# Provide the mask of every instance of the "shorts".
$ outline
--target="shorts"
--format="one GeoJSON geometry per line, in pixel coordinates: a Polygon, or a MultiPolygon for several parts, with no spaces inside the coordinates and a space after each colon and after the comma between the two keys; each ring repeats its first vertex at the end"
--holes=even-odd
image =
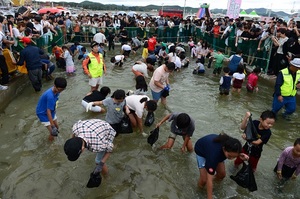
{"type": "Polygon", "coordinates": [[[200,169],[205,168],[206,159],[204,157],[197,155],[196,156],[198,167],[200,169]]]}
{"type": "Polygon", "coordinates": [[[106,152],[107,151],[100,151],[102,152],[97,152],[95,160],[95,163],[98,164],[100,163],[102,159],[106,152]]]}
{"type": "Polygon", "coordinates": [[[231,90],[221,87],[222,86],[219,87],[220,95],[224,95],[222,94],[226,95],[229,95],[229,91],[231,90]]]}
{"type": "Polygon", "coordinates": [[[162,89],[160,92],[154,92],[152,89],[151,91],[153,99],[153,100],[158,101],[162,96],[161,95],[163,91],[162,89]]]}
{"type": "MultiPolygon", "coordinates": [[[[51,126],[50,121],[46,121],[48,122],[41,122],[45,127],[50,126],[50,124],[51,126]]],[[[53,121],[57,120],[56,114],[53,119],[53,121]]]]}
{"type": "Polygon", "coordinates": [[[98,85],[102,85],[102,75],[101,77],[91,78],[89,80],[89,85],[93,87],[97,86],[98,85]]]}
{"type": "Polygon", "coordinates": [[[177,135],[171,132],[172,133],[170,133],[168,138],[171,138],[175,140],[177,135]]]}

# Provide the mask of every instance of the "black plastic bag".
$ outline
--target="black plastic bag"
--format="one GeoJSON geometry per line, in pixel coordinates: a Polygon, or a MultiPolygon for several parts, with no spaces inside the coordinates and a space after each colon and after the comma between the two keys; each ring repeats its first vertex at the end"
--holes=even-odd
{"type": "Polygon", "coordinates": [[[156,128],[150,132],[150,134],[147,139],[147,141],[151,146],[158,140],[159,134],[159,127],[156,128]]]}
{"type": "Polygon", "coordinates": [[[148,113],[145,119],[144,125],[147,126],[151,126],[154,122],[155,118],[154,117],[154,113],[152,112],[148,112],[148,113]]]}
{"type": "Polygon", "coordinates": [[[167,98],[165,97],[169,96],[169,91],[164,89],[162,93],[161,94],[162,97],[167,98]]]}
{"type": "Polygon", "coordinates": [[[244,133],[246,134],[246,141],[251,142],[255,140],[257,140],[258,136],[257,130],[256,129],[253,123],[251,116],[250,115],[245,131],[244,129],[244,133]]]}
{"type": "Polygon", "coordinates": [[[126,115],[122,118],[122,120],[120,124],[120,132],[118,133],[123,134],[133,133],[133,131],[129,117],[126,115]]]}
{"type": "Polygon", "coordinates": [[[235,181],[238,185],[244,188],[246,188],[251,192],[255,191],[257,190],[257,186],[253,172],[253,171],[250,164],[248,163],[247,165],[244,161],[243,163],[243,167],[238,172],[235,176],[231,175],[230,178],[235,181]]]}
{"type": "Polygon", "coordinates": [[[93,171],[90,175],[90,178],[86,186],[88,188],[90,188],[99,187],[101,183],[102,179],[101,175],[98,173],[94,174],[94,173],[93,171]]]}

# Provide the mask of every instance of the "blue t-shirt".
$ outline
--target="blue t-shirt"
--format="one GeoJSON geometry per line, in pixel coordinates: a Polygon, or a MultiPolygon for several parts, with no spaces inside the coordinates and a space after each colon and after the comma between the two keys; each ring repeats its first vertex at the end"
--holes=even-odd
{"type": "Polygon", "coordinates": [[[223,151],[223,148],[221,143],[214,142],[213,139],[214,139],[219,136],[216,134],[209,134],[199,139],[195,144],[195,152],[197,155],[202,157],[206,159],[205,166],[206,169],[209,174],[214,175],[217,167],[219,163],[223,162],[226,158],[227,159],[223,151]]]}
{"type": "Polygon", "coordinates": [[[38,102],[36,109],[36,113],[41,122],[49,122],[49,120],[47,116],[47,109],[50,109],[51,111],[52,118],[56,117],[55,116],[56,108],[56,104],[59,98],[59,93],[55,95],[52,89],[54,88],[52,87],[43,93],[38,102]]]}

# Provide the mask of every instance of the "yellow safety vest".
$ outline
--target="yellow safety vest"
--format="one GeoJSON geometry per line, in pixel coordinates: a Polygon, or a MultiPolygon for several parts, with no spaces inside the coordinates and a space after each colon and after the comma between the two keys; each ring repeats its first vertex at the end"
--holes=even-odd
{"type": "Polygon", "coordinates": [[[283,77],[283,83],[281,87],[280,86],[281,91],[281,95],[286,97],[289,96],[295,96],[297,92],[296,87],[296,83],[297,85],[299,78],[300,80],[300,71],[297,71],[296,73],[296,77],[294,82],[293,79],[293,78],[288,69],[289,68],[286,68],[281,70],[283,77]]]}
{"type": "Polygon", "coordinates": [[[93,78],[100,77],[102,76],[103,72],[103,59],[102,54],[99,53],[100,59],[100,64],[97,59],[92,53],[92,52],[88,54],[90,61],[89,65],[88,63],[88,68],[89,72],[93,78]]]}

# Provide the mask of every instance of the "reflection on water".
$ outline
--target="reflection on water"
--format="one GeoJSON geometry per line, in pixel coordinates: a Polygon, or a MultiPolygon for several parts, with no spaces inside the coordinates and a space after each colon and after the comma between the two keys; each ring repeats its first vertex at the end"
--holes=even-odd
{"type": "MultiPolygon", "coordinates": [[[[78,62],[77,67],[77,75],[68,79],[68,87],[61,95],[57,111],[58,119],[61,128],[59,137],[52,144],[47,141],[47,130],[39,122],[35,114],[35,107],[40,94],[35,94],[30,86],[8,106],[4,113],[0,115],[1,148],[0,153],[0,172],[1,190],[0,197],[4,199],[51,198],[110,198],[117,199],[158,198],[163,199],[202,198],[206,197],[205,190],[197,189],[197,182],[199,173],[194,154],[181,154],[180,148],[183,139],[177,139],[172,150],[158,150],[157,148],[165,142],[169,134],[169,123],[161,126],[159,139],[153,149],[139,133],[118,136],[115,140],[115,149],[108,163],[110,174],[103,181],[99,188],[89,189],[85,188],[90,173],[94,167],[94,153],[86,152],[75,162],[69,162],[63,151],[63,143],[70,137],[72,125],[79,119],[102,118],[105,116],[86,112],[81,106],[81,100],[89,90],[87,78],[83,75],[81,67],[78,62]]],[[[226,97],[218,95],[218,84],[219,78],[212,76],[212,69],[207,70],[207,74],[200,76],[192,74],[193,60],[191,67],[171,75],[171,93],[168,99],[168,111],[161,104],[155,114],[156,122],[171,111],[188,112],[196,121],[196,130],[192,139],[193,144],[199,138],[207,134],[225,132],[235,137],[240,138],[239,126],[244,113],[249,110],[253,113],[253,118],[257,119],[262,111],[271,107],[273,87],[270,83],[260,80],[259,93],[249,94],[244,89],[240,95],[235,93],[226,97]]],[[[290,123],[279,118],[273,130],[273,134],[268,144],[264,147],[264,151],[255,174],[259,190],[251,194],[245,189],[238,187],[228,176],[221,183],[215,183],[214,192],[216,198],[300,198],[299,187],[299,180],[287,182],[283,184],[277,180],[272,170],[282,149],[292,144],[295,138],[299,136],[299,130],[298,113],[290,123]]],[[[125,90],[134,89],[135,84],[131,70],[131,66],[139,57],[133,56],[127,60],[122,68],[117,67],[113,69],[109,61],[113,53],[108,53],[106,60],[108,68],[108,73],[104,80],[104,84],[113,90],[120,88],[125,90]]],[[[227,170],[229,175],[233,165],[233,161],[226,161],[227,170]]],[[[51,86],[53,82],[45,82],[43,91],[51,86]]],[[[55,76],[65,76],[64,72],[58,71],[55,76]]],[[[144,131],[149,132],[152,128],[146,127],[144,131]]]]}

